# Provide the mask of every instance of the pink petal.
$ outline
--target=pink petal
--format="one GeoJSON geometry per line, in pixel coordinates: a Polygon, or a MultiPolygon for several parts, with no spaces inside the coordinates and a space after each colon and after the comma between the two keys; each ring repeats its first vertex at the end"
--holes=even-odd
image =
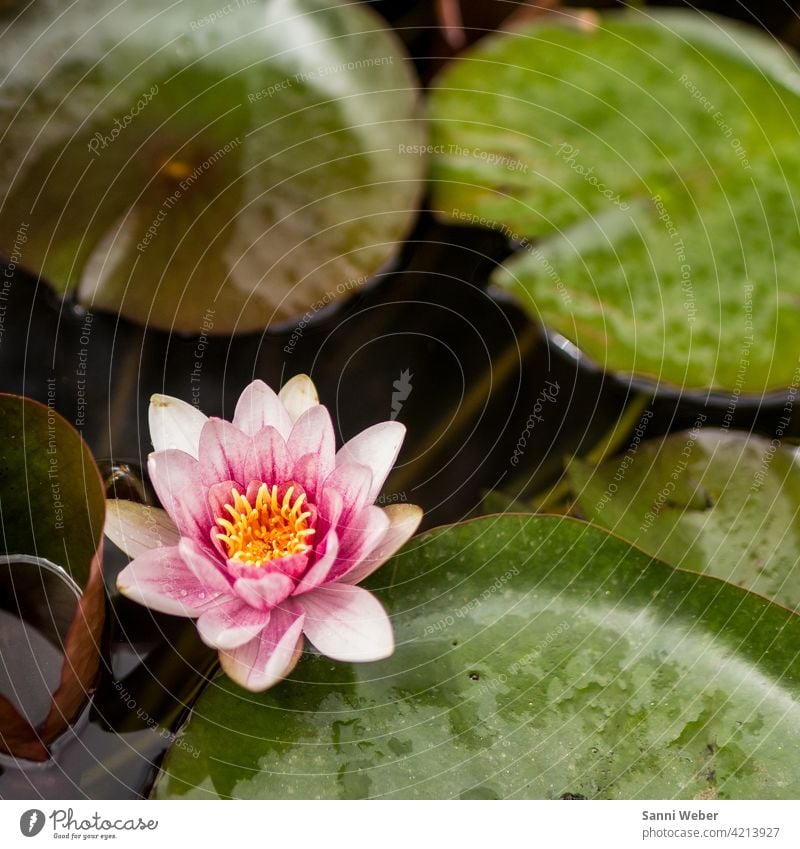
{"type": "Polygon", "coordinates": [[[211,418],[205,424],[200,435],[198,458],[204,479],[208,486],[221,481],[232,480],[240,482],[240,488],[246,484],[245,475],[245,463],[253,441],[237,427],[227,421],[211,418]]]}
{"type": "MultiPolygon", "coordinates": [[[[214,519],[221,517],[228,519],[231,518],[225,509],[225,504],[233,504],[233,498],[232,491],[235,489],[241,493],[244,489],[245,494],[248,494],[248,489],[238,482],[233,480],[224,480],[213,485],[208,488],[207,497],[210,513],[214,519]]],[[[215,524],[213,528],[214,533],[220,530],[219,526],[215,524]]]]}
{"type": "Polygon", "coordinates": [[[333,470],[335,463],[335,436],[332,422],[328,410],[319,404],[310,408],[299,417],[293,426],[287,442],[287,447],[292,458],[298,460],[305,455],[310,454],[318,455],[321,463],[328,467],[327,475],[333,470]]]}
{"type": "Polygon", "coordinates": [[[207,498],[210,513],[213,523],[209,531],[208,540],[202,540],[201,544],[208,542],[223,561],[227,562],[228,557],[226,548],[217,537],[217,534],[222,532],[222,528],[216,523],[216,519],[222,517],[229,520],[231,515],[225,510],[225,505],[233,503],[232,489],[242,492],[242,485],[235,481],[228,480],[215,484],[208,489],[207,498]]]}
{"type": "Polygon", "coordinates": [[[180,533],[166,512],[162,509],[122,499],[108,499],[106,503],[105,535],[116,545],[130,557],[134,558],[146,551],[154,548],[177,545],[180,533]]]}
{"type": "Polygon", "coordinates": [[[344,501],[339,491],[332,487],[323,488],[321,496],[316,502],[317,514],[315,541],[320,543],[331,528],[335,528],[339,525],[344,509],[344,501]]]}
{"type": "Polygon", "coordinates": [[[364,662],[382,659],[391,655],[394,649],[394,640],[390,621],[380,602],[367,591],[359,587],[342,584],[336,584],[319,588],[296,599],[306,613],[303,629],[312,644],[323,654],[333,659],[348,662],[364,662]]]}
{"type": "Polygon", "coordinates": [[[197,457],[200,433],[207,417],[192,405],[171,396],[156,394],[151,397],[149,409],[149,428],[152,443],[156,452],[174,449],[184,451],[192,456],[197,457]]]}
{"type": "Polygon", "coordinates": [[[293,377],[281,389],[278,396],[289,414],[292,422],[296,421],[302,414],[315,405],[320,403],[315,385],[307,375],[301,374],[293,377]]]}
{"type": "Polygon", "coordinates": [[[323,486],[324,490],[333,489],[341,495],[343,502],[343,509],[340,522],[347,523],[350,517],[374,501],[370,495],[372,487],[372,474],[366,466],[352,464],[338,466],[326,479],[323,486]]]}
{"type": "Polygon", "coordinates": [[[293,464],[289,477],[292,481],[296,481],[303,487],[310,502],[316,504],[320,498],[320,493],[324,492],[324,482],[333,470],[333,466],[327,463],[318,454],[308,453],[293,464]]]}
{"type": "Polygon", "coordinates": [[[193,540],[185,537],[180,540],[179,547],[180,554],[189,569],[206,588],[219,593],[232,594],[232,583],[213,554],[193,540]]]}
{"type": "Polygon", "coordinates": [[[339,531],[341,541],[338,559],[335,569],[331,573],[329,580],[336,580],[359,564],[378,544],[385,536],[390,526],[389,517],[384,510],[376,506],[371,505],[364,508],[350,519],[345,527],[339,531]]]}
{"type": "Polygon", "coordinates": [[[257,498],[258,494],[263,482],[259,480],[250,480],[245,491],[245,496],[251,505],[254,504],[257,498]]]}
{"type": "Polygon", "coordinates": [[[269,611],[257,610],[239,599],[229,598],[202,614],[197,621],[197,626],[200,637],[206,645],[218,649],[234,649],[257,637],[268,623],[270,616],[269,611]]]}
{"type": "Polygon", "coordinates": [[[304,614],[297,608],[286,606],[273,609],[268,623],[258,637],[235,649],[221,651],[219,657],[223,671],[240,686],[254,692],[263,691],[287,676],[298,660],[302,649],[302,633],[304,614]]]}
{"type": "Polygon", "coordinates": [[[335,530],[330,530],[320,545],[316,549],[317,560],[313,565],[298,582],[294,590],[294,596],[306,593],[325,583],[332,569],[336,565],[339,551],[339,541],[335,530]]]}
{"type": "Polygon", "coordinates": [[[263,567],[249,569],[250,577],[238,577],[233,586],[234,592],[245,602],[254,608],[268,611],[282,602],[291,595],[295,584],[294,580],[284,573],[275,571],[267,571],[263,567]]]}
{"type": "Polygon", "coordinates": [[[248,481],[255,480],[266,483],[270,486],[274,484],[281,484],[290,479],[291,467],[289,455],[284,438],[274,427],[268,426],[262,429],[253,437],[252,445],[245,464],[245,475],[248,481]]]}
{"type": "Polygon", "coordinates": [[[157,611],[174,615],[196,617],[215,604],[221,594],[211,589],[197,579],[182,559],[178,546],[151,549],[139,556],[120,572],[116,583],[121,593],[132,600],[157,611]]]}
{"type": "Polygon", "coordinates": [[[167,450],[151,454],[148,463],[148,469],[151,481],[163,506],[183,536],[205,541],[213,522],[207,500],[207,490],[204,484],[198,462],[188,454],[179,450],[167,450]]]}
{"type": "Polygon", "coordinates": [[[292,421],[286,409],[274,391],[261,380],[255,380],[243,391],[237,403],[232,423],[250,437],[254,436],[265,427],[274,427],[286,439],[291,431],[292,421]]]}
{"type": "Polygon", "coordinates": [[[372,481],[368,499],[369,504],[374,502],[381,490],[385,481],[397,458],[405,435],[405,426],[395,421],[387,421],[368,428],[346,443],[336,455],[336,466],[357,463],[367,467],[372,471],[372,481]]]}
{"type": "Polygon", "coordinates": [[[383,564],[407,542],[413,535],[418,527],[423,515],[422,509],[415,505],[406,504],[388,505],[384,510],[390,520],[390,526],[383,538],[371,552],[357,565],[343,575],[339,580],[348,584],[358,584],[383,564]]]}

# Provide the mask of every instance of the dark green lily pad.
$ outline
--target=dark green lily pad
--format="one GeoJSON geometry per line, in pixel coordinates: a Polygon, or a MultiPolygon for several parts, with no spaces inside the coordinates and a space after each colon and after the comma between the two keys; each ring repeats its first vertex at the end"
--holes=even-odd
{"type": "Polygon", "coordinates": [[[782,447],[779,441],[719,430],[675,434],[662,441],[651,440],[595,468],[575,458],[567,467],[580,510],[587,518],[623,536],[651,554],[681,568],[707,573],[752,590],[797,611],[800,607],[800,467],[795,449],[782,447]]]}
{"type": "Polygon", "coordinates": [[[706,388],[757,394],[792,385],[800,353],[800,237],[795,201],[800,191],[800,147],[796,144],[800,110],[800,74],[793,58],[773,41],[744,27],[693,13],[648,12],[602,15],[596,25],[576,24],[569,11],[518,33],[491,35],[450,65],[437,80],[431,99],[434,206],[445,219],[492,227],[525,244],[495,275],[493,281],[514,291],[533,316],[566,337],[603,367],[675,387],[706,388]]]}
{"type": "MultiPolygon", "coordinates": [[[[63,645],[64,662],[48,715],[34,729],[5,695],[0,695],[0,750],[38,761],[48,758],[47,744],[63,731],[86,700],[99,664],[99,643],[104,617],[104,591],[101,569],[101,545],[105,510],[104,491],[100,476],[90,452],[77,432],[55,411],[29,399],[0,394],[0,517],[3,531],[0,554],[42,558],[64,571],[81,593],[63,645]]],[[[16,561],[14,568],[25,568],[24,561],[16,561]]]]}
{"type": "Polygon", "coordinates": [[[419,143],[423,130],[415,115],[417,96],[414,74],[401,44],[381,20],[361,4],[331,4],[323,0],[253,1],[224,5],[215,0],[188,0],[167,4],[153,0],[115,5],[89,0],[68,7],[45,3],[46,14],[31,8],[2,35],[4,80],[0,114],[4,154],[0,166],[0,182],[4,199],[0,220],[0,249],[65,292],[75,292],[81,303],[166,329],[226,333],[251,330],[313,312],[357,288],[389,258],[415,216],[421,185],[422,159],[400,154],[399,143],[419,143]]]}
{"type": "Polygon", "coordinates": [[[393,615],[398,646],[393,658],[370,665],[345,665],[307,656],[288,681],[261,695],[248,694],[222,678],[206,690],[168,756],[153,794],[158,798],[359,798],[364,797],[559,798],[568,795],[592,798],[792,798],[800,792],[800,766],[795,755],[800,738],[800,667],[797,661],[800,619],[781,607],[719,580],[671,569],[600,528],[555,517],[509,515],[478,520],[421,535],[372,578],[382,600],[393,615]]]}

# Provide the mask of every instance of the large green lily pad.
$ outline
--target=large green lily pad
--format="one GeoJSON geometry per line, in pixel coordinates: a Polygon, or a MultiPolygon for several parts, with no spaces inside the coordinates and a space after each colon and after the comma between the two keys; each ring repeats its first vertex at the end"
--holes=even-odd
{"type": "Polygon", "coordinates": [[[676,434],[661,441],[651,440],[595,467],[575,458],[567,468],[580,511],[589,519],[623,536],[648,552],[676,566],[710,574],[759,593],[794,610],[800,610],[800,468],[796,449],[782,447],[779,441],[716,429],[676,434]]]}
{"type": "Polygon", "coordinates": [[[800,616],[719,580],[671,569],[597,527],[558,517],[506,515],[440,529],[418,537],[372,579],[394,620],[398,648],[391,659],[370,665],[345,665],[307,656],[288,681],[261,695],[248,694],[223,678],[206,690],[165,761],[155,797],[380,798],[558,798],[567,795],[594,798],[792,798],[800,792],[800,769],[795,753],[800,739],[800,666],[797,659],[800,616]]]}
{"type": "MultiPolygon", "coordinates": [[[[15,560],[14,568],[34,568],[38,557],[61,569],[81,593],[63,645],[64,663],[48,715],[34,729],[5,695],[0,695],[0,750],[25,758],[42,761],[49,756],[47,745],[62,731],[87,699],[99,664],[99,642],[104,620],[104,590],[101,569],[101,546],[105,511],[104,490],[96,464],[79,434],[53,409],[19,396],[0,395],[0,523],[3,532],[0,541],[0,555],[23,555],[23,560],[15,560]]],[[[42,600],[46,613],[53,617],[49,599],[42,600]]],[[[24,690],[21,681],[15,685],[24,690]]]]}
{"type": "Polygon", "coordinates": [[[417,90],[413,70],[397,37],[364,5],[310,0],[252,0],[224,5],[215,0],[184,0],[166,5],[158,0],[121,4],[87,0],[63,9],[63,4],[34,4],[2,36],[4,77],[0,116],[4,155],[0,164],[0,249],[65,292],[75,292],[80,303],[163,328],[216,334],[252,330],[312,312],[355,290],[388,259],[414,218],[421,186],[421,158],[402,154],[400,144],[419,144],[423,131],[416,117],[417,90]]]}
{"type": "Polygon", "coordinates": [[[593,24],[577,24],[569,11],[520,32],[491,35],[443,71],[431,97],[433,205],[447,219],[499,229],[524,244],[493,278],[514,292],[532,315],[574,343],[603,367],[673,386],[755,393],[791,386],[800,354],[800,236],[795,200],[800,192],[800,74],[793,58],[768,37],[722,20],[685,12],[604,14],[593,24]]]}

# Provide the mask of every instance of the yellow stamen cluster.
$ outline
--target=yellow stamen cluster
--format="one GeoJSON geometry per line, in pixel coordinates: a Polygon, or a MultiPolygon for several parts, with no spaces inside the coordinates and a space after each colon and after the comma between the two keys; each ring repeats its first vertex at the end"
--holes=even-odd
{"type": "Polygon", "coordinates": [[[308,525],[312,512],[303,509],[306,497],[303,492],[293,501],[295,486],[289,486],[280,500],[277,485],[261,484],[253,506],[235,487],[231,491],[233,503],[225,505],[225,510],[231,518],[219,517],[216,522],[222,530],[216,536],[226,548],[230,559],[256,566],[283,556],[308,552],[312,548],[308,540],[316,531],[308,525]]]}

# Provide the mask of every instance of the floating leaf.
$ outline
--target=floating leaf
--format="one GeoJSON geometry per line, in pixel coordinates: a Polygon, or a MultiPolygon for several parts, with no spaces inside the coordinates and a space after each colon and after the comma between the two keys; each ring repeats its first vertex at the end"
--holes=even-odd
{"type": "Polygon", "coordinates": [[[312,655],[299,664],[292,679],[257,697],[220,678],[204,692],[166,761],[153,794],[158,798],[188,797],[297,798],[424,797],[447,798],[557,798],[569,795],[591,798],[789,798],[800,792],[800,766],[794,753],[800,740],[800,671],[797,660],[800,618],[758,596],[715,579],[674,570],[601,529],[567,518],[507,515],[448,527],[420,536],[372,578],[373,587],[392,581],[379,595],[393,616],[398,647],[392,659],[370,665],[345,665],[312,655]]]}
{"type": "MultiPolygon", "coordinates": [[[[61,572],[80,594],[63,646],[64,662],[48,714],[35,728],[5,696],[0,694],[0,750],[22,757],[42,761],[48,757],[47,744],[63,731],[85,701],[97,671],[104,609],[104,591],[101,570],[101,545],[104,516],[104,493],[99,473],[90,452],[76,431],[52,409],[29,399],[0,394],[0,515],[3,531],[1,553],[14,561],[13,569],[35,569],[37,559],[45,560],[44,569],[61,572]]],[[[52,617],[49,597],[42,602],[52,617]]]]}
{"type": "Polygon", "coordinates": [[[46,15],[30,8],[3,35],[4,94],[0,107],[4,147],[0,178],[4,200],[0,218],[0,248],[65,292],[75,291],[81,303],[166,329],[223,333],[252,330],[302,315],[356,289],[386,261],[413,220],[421,185],[421,158],[401,154],[399,145],[419,143],[423,130],[416,118],[416,81],[401,44],[381,20],[360,4],[332,4],[321,0],[251,1],[221,6],[217,0],[184,0],[166,5],[155,0],[111,6],[98,0],[84,0],[67,8],[45,3],[46,15]]]}
{"type": "Polygon", "coordinates": [[[705,572],[759,593],[794,610],[800,609],[800,470],[796,450],[782,447],[779,441],[720,430],[707,430],[672,435],[662,441],[648,441],[595,468],[575,458],[567,469],[580,510],[589,519],[621,535],[653,555],[683,569],[705,572]]]}
{"type": "Polygon", "coordinates": [[[513,290],[533,316],[574,343],[603,367],[676,386],[756,393],[787,387],[796,381],[800,327],[800,251],[796,199],[800,191],[800,151],[796,142],[800,108],[800,73],[793,59],[773,41],[744,27],[689,13],[647,11],[604,15],[592,26],[568,13],[517,33],[490,35],[444,71],[432,92],[433,205],[446,219],[492,227],[524,245],[494,276],[494,281],[513,290]]]}

